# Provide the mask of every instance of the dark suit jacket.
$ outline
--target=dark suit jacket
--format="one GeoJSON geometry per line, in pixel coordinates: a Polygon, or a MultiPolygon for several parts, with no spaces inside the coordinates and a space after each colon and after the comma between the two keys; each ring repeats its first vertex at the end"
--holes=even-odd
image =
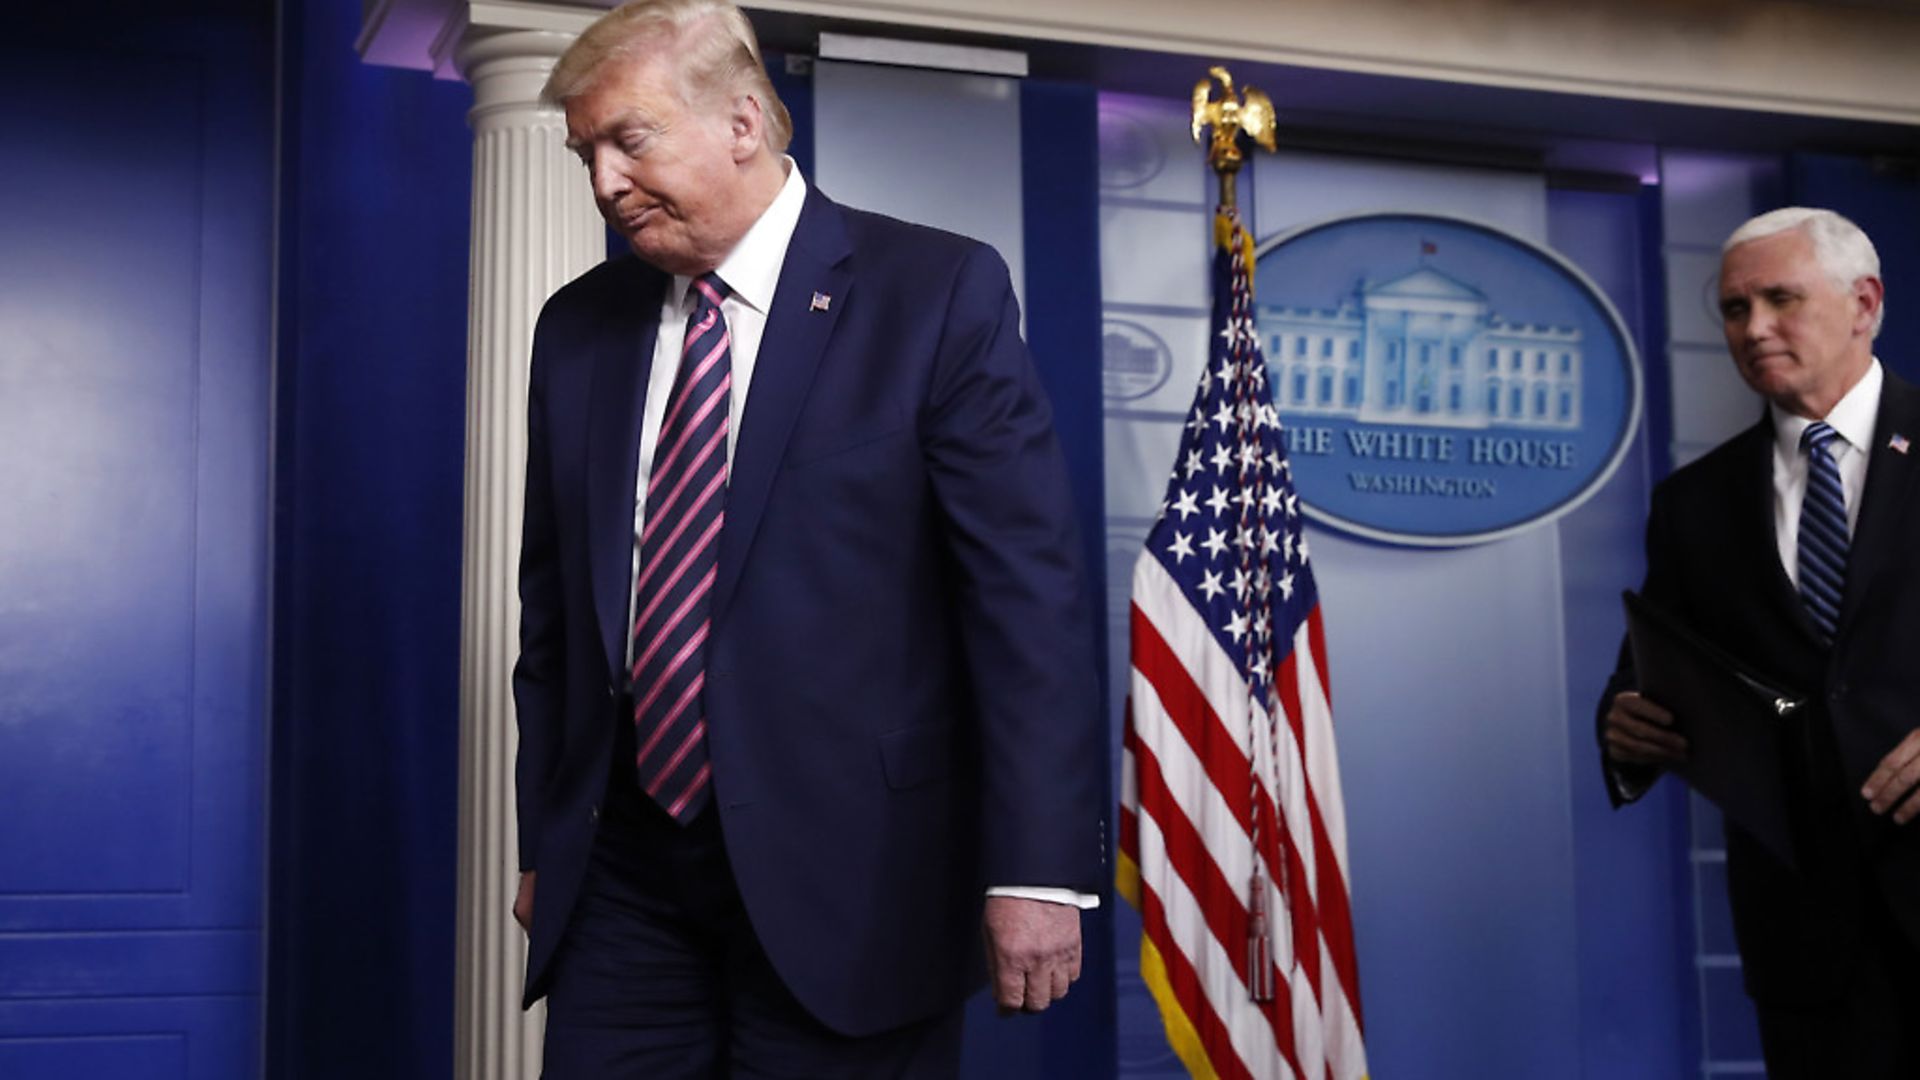
{"type": "MultiPolygon", "coordinates": [[[[1891,450],[1888,439],[1898,432],[1920,441],[1920,391],[1887,371],[1851,553],[1839,628],[1831,650],[1820,645],[1778,556],[1772,513],[1773,426],[1769,417],[1673,475],[1655,488],[1648,526],[1645,596],[1778,685],[1811,698],[1814,704],[1791,728],[1786,769],[1800,874],[1787,868],[1736,825],[1726,826],[1728,888],[1748,989],[1758,1001],[1783,1004],[1829,999],[1843,992],[1850,958],[1874,942],[1860,940],[1858,910],[1867,890],[1880,890],[1907,936],[1920,943],[1920,825],[1900,827],[1869,813],[1857,790],[1885,753],[1920,723],[1920,488],[1920,454],[1891,450]]],[[[1602,718],[1614,692],[1635,686],[1625,650],[1600,708],[1602,718]]]]}
{"type": "MultiPolygon", "coordinates": [[[[954,1005],[981,976],[979,920],[987,885],[1057,886],[1097,893],[1104,876],[1100,818],[1105,760],[1088,596],[1062,456],[1019,327],[1007,269],[991,248],[960,237],[837,206],[811,189],[786,256],[739,429],[721,536],[705,688],[715,801],[743,902],[773,964],[801,1002],[829,1026],[856,1035],[895,1026],[954,1005]]],[[[517,772],[521,867],[538,871],[525,996],[535,999],[578,892],[605,789],[623,674],[641,404],[667,275],[627,256],[594,269],[552,296],[536,326],[529,396],[529,455],[521,573],[522,654],[513,677],[520,732],[517,772]]]]}

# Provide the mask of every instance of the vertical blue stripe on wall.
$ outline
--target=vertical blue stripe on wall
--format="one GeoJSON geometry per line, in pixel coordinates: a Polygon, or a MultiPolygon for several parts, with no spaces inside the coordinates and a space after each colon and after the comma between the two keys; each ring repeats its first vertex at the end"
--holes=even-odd
{"type": "MultiPolygon", "coordinates": [[[[1619,591],[1637,586],[1645,570],[1640,541],[1649,487],[1649,447],[1667,443],[1668,428],[1649,424],[1645,410],[1631,448],[1610,480],[1591,499],[1556,524],[1561,550],[1569,760],[1568,789],[1575,849],[1575,962],[1578,978],[1581,1076],[1632,1076],[1639,1080],[1677,1080],[1697,1074],[1697,1013],[1691,991],[1692,936],[1685,793],[1677,784],[1662,785],[1633,807],[1617,812],[1610,807],[1601,776],[1595,709],[1614,665],[1623,627],[1619,591]]],[[[1643,361],[1643,402],[1667,395],[1666,367],[1648,343],[1665,341],[1661,280],[1644,276],[1647,263],[1659,261],[1661,248],[1657,193],[1548,189],[1549,244],[1583,271],[1617,309],[1643,361]]]]}
{"type": "Polygon", "coordinates": [[[267,1076],[293,1079],[343,1077],[431,1080],[451,1072],[458,744],[458,693],[470,145],[467,86],[417,73],[362,65],[354,51],[360,6],[295,0],[282,7],[282,126],[280,290],[276,418],[275,615],[269,927],[267,1076]]]}
{"type": "MultiPolygon", "coordinates": [[[[1101,634],[1094,663],[1105,657],[1105,531],[1098,162],[1098,95],[1094,87],[1028,79],[1021,84],[1020,106],[1027,339],[1051,401],[1074,492],[1096,632],[1101,634]]],[[[1085,960],[1081,980],[1044,1029],[1041,1052],[1046,1077],[1109,1077],[1115,1074],[1113,892],[1107,888],[1101,907],[1084,918],[1085,960]]],[[[1107,791],[1104,816],[1111,850],[1112,790],[1107,791]]],[[[1104,729],[1109,708],[1103,699],[1098,721],[1104,729]]]]}
{"type": "MultiPolygon", "coordinates": [[[[1673,469],[1672,444],[1673,440],[1672,387],[1667,350],[1669,327],[1665,303],[1653,302],[1644,304],[1638,344],[1642,358],[1644,379],[1642,429],[1646,436],[1647,470],[1650,484],[1664,479],[1673,469]]],[[[1640,271],[1643,295],[1654,298],[1666,297],[1662,194],[1657,185],[1644,186],[1638,200],[1638,221],[1642,238],[1640,271]]]]}
{"type": "Polygon", "coordinates": [[[1915,321],[1912,302],[1904,300],[1920,289],[1920,185],[1909,162],[1903,168],[1864,158],[1804,153],[1790,157],[1788,183],[1794,203],[1831,209],[1850,218],[1868,234],[1877,249],[1891,310],[1874,347],[1877,356],[1892,370],[1910,381],[1920,381],[1920,327],[1915,321]]]}

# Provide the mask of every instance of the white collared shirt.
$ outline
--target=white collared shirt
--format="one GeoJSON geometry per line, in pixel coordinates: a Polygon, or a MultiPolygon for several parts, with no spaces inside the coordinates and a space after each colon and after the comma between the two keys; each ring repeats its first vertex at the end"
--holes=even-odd
{"type": "MultiPolygon", "coordinates": [[[[727,458],[730,469],[761,341],[784,259],[806,198],[806,183],[791,158],[785,158],[786,179],[777,196],[715,270],[731,291],[720,307],[729,332],[731,376],[727,434],[727,458]]],[[[638,462],[631,572],[637,578],[647,490],[659,433],[670,400],[688,320],[692,278],[675,274],[663,300],[644,402],[638,462]]]]}
{"type": "MultiPolygon", "coordinates": [[[[1877,358],[1861,378],[1823,419],[1839,436],[1828,443],[1827,450],[1834,460],[1842,482],[1848,532],[1851,537],[1858,518],[1870,451],[1873,443],[1884,374],[1877,358]]],[[[1801,434],[1814,422],[1770,406],[1775,436],[1772,473],[1774,524],[1779,556],[1790,581],[1798,587],[1797,542],[1800,515],[1808,483],[1809,463],[1807,453],[1800,449],[1801,434]]]]}

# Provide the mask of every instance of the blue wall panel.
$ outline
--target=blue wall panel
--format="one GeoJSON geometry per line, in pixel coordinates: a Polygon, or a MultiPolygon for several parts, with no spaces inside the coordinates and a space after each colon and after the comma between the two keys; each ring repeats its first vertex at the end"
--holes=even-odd
{"type": "Polygon", "coordinates": [[[0,1077],[15,1080],[234,1080],[259,1076],[259,996],[251,991],[245,994],[125,997],[108,1000],[56,1000],[0,1005],[7,1030],[32,1033],[0,1035],[0,1077]]]}
{"type": "Polygon", "coordinates": [[[73,11],[36,11],[9,36],[44,46],[29,55],[0,47],[0,237],[0,507],[0,777],[8,811],[0,823],[0,1076],[246,1076],[256,1073],[259,1053],[267,618],[267,464],[272,193],[270,11],[159,2],[116,24],[73,11]]]}
{"type": "Polygon", "coordinates": [[[9,653],[5,677],[15,704],[0,731],[0,784],[13,811],[0,818],[7,891],[38,893],[178,893],[188,885],[194,639],[195,485],[200,219],[203,177],[199,64],[192,58],[125,58],[78,94],[41,90],[59,65],[98,61],[85,53],[50,53],[25,70],[9,71],[0,95],[12,105],[0,119],[8,165],[0,184],[10,250],[2,287],[9,299],[5,459],[33,467],[9,471],[0,490],[22,524],[4,539],[9,635],[33,648],[9,653]],[[121,198],[124,181],[98,148],[116,103],[136,94],[147,104],[148,123],[118,138],[120,152],[142,162],[140,199],[121,198]]]}
{"type": "Polygon", "coordinates": [[[94,1038],[72,1037],[0,1039],[0,1074],[16,1080],[69,1080],[74,1076],[110,1076],[122,1080],[179,1080],[187,1075],[187,1040],[183,1032],[163,1035],[129,1035],[94,1038]]]}

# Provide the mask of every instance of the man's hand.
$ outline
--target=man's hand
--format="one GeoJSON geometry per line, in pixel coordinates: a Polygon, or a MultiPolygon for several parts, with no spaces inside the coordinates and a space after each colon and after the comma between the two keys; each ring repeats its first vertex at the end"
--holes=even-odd
{"type": "Polygon", "coordinates": [[[1631,690],[1616,695],[1604,719],[1603,736],[1608,757],[1616,763],[1666,768],[1683,764],[1687,754],[1687,741],[1673,729],[1674,718],[1668,710],[1631,690]]]}
{"type": "Polygon", "coordinates": [[[518,889],[512,910],[513,916],[524,932],[530,931],[535,885],[535,871],[522,871],[519,878],[518,889]]]}
{"type": "Polygon", "coordinates": [[[1885,756],[1863,785],[1861,792],[1875,814],[1884,814],[1894,807],[1893,820],[1903,826],[1920,813],[1920,791],[1916,791],[1916,785],[1920,783],[1920,728],[1910,733],[1885,756]]]}
{"type": "Polygon", "coordinates": [[[1067,994],[1069,986],[1081,973],[1082,952],[1079,909],[1071,905],[1016,897],[988,896],[983,921],[989,978],[999,1007],[1004,1011],[1021,1010],[1038,1013],[1067,994]]]}

